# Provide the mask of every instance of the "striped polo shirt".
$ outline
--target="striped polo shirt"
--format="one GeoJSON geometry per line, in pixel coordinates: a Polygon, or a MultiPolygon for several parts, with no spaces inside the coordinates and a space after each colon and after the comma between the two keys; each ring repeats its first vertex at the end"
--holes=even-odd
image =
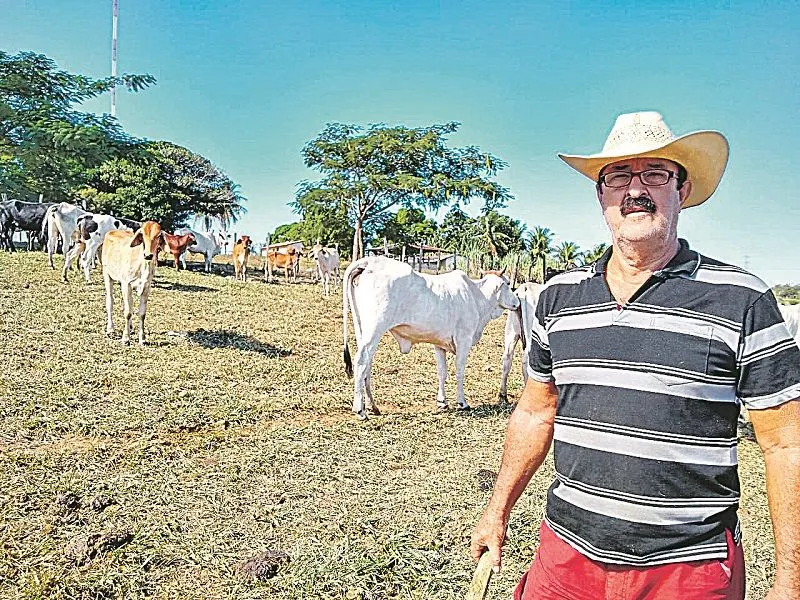
{"type": "Polygon", "coordinates": [[[680,250],[664,269],[653,274],[625,306],[616,303],[604,276],[612,248],[596,263],[552,278],[540,294],[529,356],[529,376],[541,382],[554,381],[559,393],[554,432],[555,481],[548,490],[546,521],[555,533],[587,557],[606,563],[644,565],[726,558],[725,528],[738,532],[737,418],[740,402],[750,409],[766,409],[800,397],[800,350],[784,323],[772,292],[764,282],[743,270],[700,255],[680,239],[680,250]]]}

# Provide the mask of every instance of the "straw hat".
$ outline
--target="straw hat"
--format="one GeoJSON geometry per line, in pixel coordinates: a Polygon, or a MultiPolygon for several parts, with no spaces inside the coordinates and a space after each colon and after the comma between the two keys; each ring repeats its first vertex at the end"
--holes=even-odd
{"type": "Polygon", "coordinates": [[[726,138],[718,131],[697,131],[678,137],[671,132],[658,112],[639,112],[619,115],[600,153],[586,156],[559,154],[560,158],[576,170],[596,182],[603,167],[616,161],[640,157],[648,157],[668,159],[682,165],[686,170],[692,185],[691,193],[681,208],[699,205],[709,198],[717,188],[727,163],[729,148],[726,138]]]}

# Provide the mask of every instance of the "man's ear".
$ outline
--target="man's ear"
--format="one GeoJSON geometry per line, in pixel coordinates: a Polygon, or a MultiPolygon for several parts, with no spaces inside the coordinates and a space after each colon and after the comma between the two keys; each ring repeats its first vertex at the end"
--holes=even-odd
{"type": "Polygon", "coordinates": [[[680,198],[681,201],[680,204],[682,208],[691,193],[692,185],[691,181],[686,180],[683,184],[679,190],[680,198]]]}
{"type": "Polygon", "coordinates": [[[143,244],[143,235],[140,229],[135,235],[130,244],[130,247],[134,247],[143,244]]]}

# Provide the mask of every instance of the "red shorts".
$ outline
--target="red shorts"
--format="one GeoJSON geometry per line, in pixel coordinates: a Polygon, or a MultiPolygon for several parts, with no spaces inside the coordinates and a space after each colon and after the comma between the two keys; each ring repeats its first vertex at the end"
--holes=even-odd
{"type": "Polygon", "coordinates": [[[533,562],[515,590],[514,600],[743,600],[745,593],[745,569],[742,543],[735,544],[731,530],[726,531],[728,554],[726,560],[707,560],[641,567],[600,563],[585,557],[561,539],[543,522],[540,531],[540,545],[533,562]]]}

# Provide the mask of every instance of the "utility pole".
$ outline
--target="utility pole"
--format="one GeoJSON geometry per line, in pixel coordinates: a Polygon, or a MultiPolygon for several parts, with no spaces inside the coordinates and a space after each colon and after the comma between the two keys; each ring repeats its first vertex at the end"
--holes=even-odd
{"type": "MultiPolygon", "coordinates": [[[[111,68],[111,74],[112,78],[115,78],[117,74],[117,41],[118,19],[118,0],[112,0],[113,11],[112,22],[112,45],[111,68]]],[[[114,84],[111,91],[111,116],[116,117],[116,84],[114,84]]]]}

